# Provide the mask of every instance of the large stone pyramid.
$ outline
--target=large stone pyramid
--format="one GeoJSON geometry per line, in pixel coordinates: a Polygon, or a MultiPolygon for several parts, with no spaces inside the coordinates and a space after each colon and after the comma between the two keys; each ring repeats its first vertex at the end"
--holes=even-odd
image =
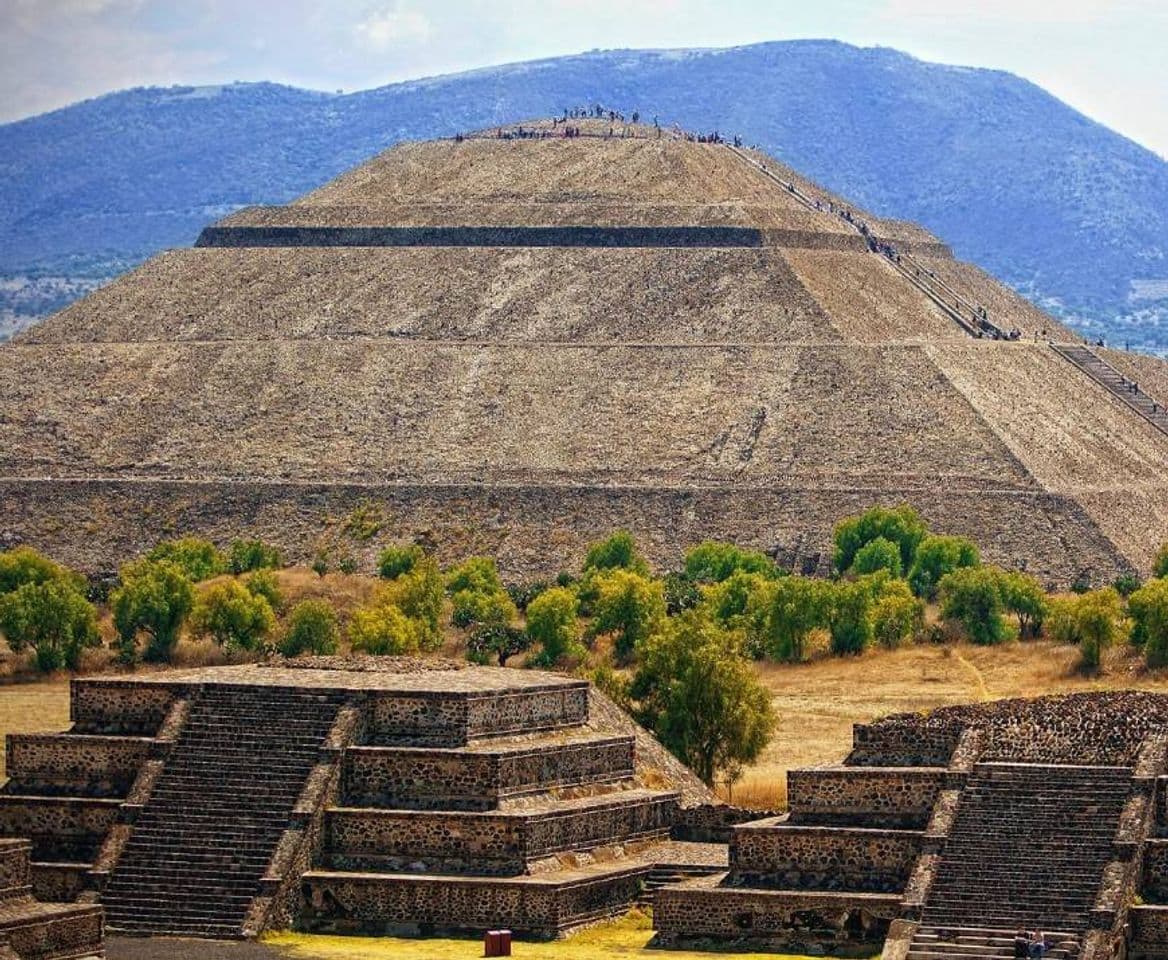
{"type": "Polygon", "coordinates": [[[449,557],[491,551],[511,575],[549,573],[580,559],[585,542],[623,525],[637,534],[657,562],[674,562],[687,545],[711,536],[762,548],[803,569],[824,568],[832,523],[875,503],[912,502],[940,530],[974,536],[991,560],[1027,567],[1055,584],[1145,567],[1168,530],[1168,364],[1122,353],[1070,349],[1076,336],[912,225],[871,217],[759,153],[644,127],[572,120],[579,137],[552,123],[446,141],[401,145],[286,207],[245,209],[206,231],[195,249],[169,251],[0,348],[0,537],[30,542],[91,570],[106,570],[167,532],[196,531],[222,540],[253,532],[305,557],[355,515],[372,520],[353,548],[371,553],[388,537],[425,537],[449,557]]]}

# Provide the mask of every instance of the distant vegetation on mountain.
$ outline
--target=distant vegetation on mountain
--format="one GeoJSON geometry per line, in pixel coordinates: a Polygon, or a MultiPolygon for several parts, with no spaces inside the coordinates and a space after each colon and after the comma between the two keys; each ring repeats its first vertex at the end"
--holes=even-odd
{"type": "Polygon", "coordinates": [[[506,66],[345,95],[310,92],[271,84],[129,90],[0,127],[0,338],[28,318],[58,309],[99,281],[166,247],[192,243],[203,225],[244,204],[285,202],[401,139],[426,138],[563,111],[565,107],[598,102],[693,129],[738,133],[816,180],[882,215],[919,221],[950,243],[959,257],[972,260],[1092,335],[1168,351],[1168,162],[1076,112],[1032,84],[1006,73],[928,64],[888,49],[861,49],[836,42],[795,41],[715,51],[613,51],[506,66]]]}

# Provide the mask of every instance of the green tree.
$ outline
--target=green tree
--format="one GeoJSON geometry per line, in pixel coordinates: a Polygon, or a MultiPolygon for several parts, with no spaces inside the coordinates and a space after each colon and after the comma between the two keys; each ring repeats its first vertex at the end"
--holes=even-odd
{"type": "Polygon", "coordinates": [[[169,662],[181,630],[194,605],[194,588],[183,569],[168,561],[142,560],[122,566],[120,573],[120,586],[111,594],[110,605],[119,639],[120,657],[129,663],[137,659],[138,638],[144,635],[146,639],[144,658],[149,662],[169,662]]]}
{"type": "Polygon", "coordinates": [[[831,652],[837,655],[853,655],[862,653],[872,642],[874,635],[873,610],[876,591],[870,577],[852,581],[843,580],[831,585],[827,609],[827,625],[830,635],[831,652]]]}
{"type": "Polygon", "coordinates": [[[1086,593],[1078,597],[1076,603],[1081,661],[1084,668],[1095,670],[1101,665],[1103,653],[1110,647],[1126,638],[1128,629],[1123,600],[1115,589],[1109,587],[1086,593]]]}
{"type": "Polygon", "coordinates": [[[1133,624],[1131,640],[1136,647],[1143,650],[1148,666],[1154,668],[1168,667],[1168,578],[1155,578],[1147,583],[1129,597],[1127,608],[1133,624]]]}
{"type": "Polygon", "coordinates": [[[1040,582],[1032,575],[1018,571],[1006,571],[1000,574],[999,584],[1005,609],[1017,617],[1020,633],[1023,639],[1036,637],[1041,633],[1049,608],[1048,600],[1040,582]]]}
{"type": "Polygon", "coordinates": [[[944,576],[958,569],[981,565],[979,551],[973,542],[964,537],[929,534],[918,545],[908,576],[910,586],[916,595],[930,601],[936,598],[938,586],[944,576]]]}
{"type": "Polygon", "coordinates": [[[418,645],[421,650],[432,651],[440,647],[444,639],[441,624],[444,593],[444,578],[435,560],[428,555],[416,561],[410,571],[381,586],[379,593],[381,603],[394,605],[416,624],[418,645]]]}
{"type": "Polygon", "coordinates": [[[1002,572],[994,566],[960,568],[943,577],[939,586],[942,619],[959,626],[971,642],[982,645],[994,645],[1012,638],[1013,633],[1005,618],[1005,607],[1002,595],[1002,572]]]}
{"type": "Polygon", "coordinates": [[[886,648],[895,648],[911,640],[923,627],[925,607],[924,602],[915,596],[904,580],[890,578],[877,593],[872,612],[873,633],[876,641],[886,648]]]}
{"type": "Polygon", "coordinates": [[[590,634],[594,637],[606,634],[612,634],[617,658],[625,662],[631,658],[637,646],[664,625],[666,616],[663,584],[625,568],[613,568],[596,574],[594,580],[596,592],[590,634]]]}
{"type": "Polygon", "coordinates": [[[0,553],[0,594],[11,592],[27,584],[40,584],[58,580],[66,582],[74,588],[76,592],[84,594],[86,587],[86,579],[58,564],[32,548],[24,546],[0,553]]]}
{"type": "Polygon", "coordinates": [[[550,666],[564,661],[581,657],[584,652],[580,639],[579,603],[574,591],[563,587],[554,587],[545,591],[529,603],[526,613],[526,630],[533,642],[539,644],[541,649],[537,662],[542,665],[550,666]]]}
{"type": "Polygon", "coordinates": [[[210,637],[224,649],[253,651],[261,648],[264,641],[275,628],[276,618],[270,603],[262,596],[254,594],[238,581],[229,580],[209,586],[197,597],[191,613],[191,626],[196,634],[210,637]]]}
{"type": "Polygon", "coordinates": [[[768,577],[774,577],[778,571],[770,557],[760,552],[741,549],[734,544],[706,541],[688,550],[684,568],[686,576],[692,581],[698,583],[721,583],[737,572],[758,574],[768,577]]]}
{"type": "Polygon", "coordinates": [[[281,554],[277,548],[257,539],[250,540],[236,540],[230,545],[228,564],[230,572],[237,575],[248,572],[266,569],[278,569],[283,566],[281,554]]]}
{"type": "Polygon", "coordinates": [[[306,599],[296,604],[289,613],[286,624],[278,644],[278,651],[286,657],[294,657],[306,653],[316,655],[331,655],[337,652],[340,635],[340,629],[336,612],[331,604],[324,600],[306,599]]]}
{"type": "Polygon", "coordinates": [[[210,541],[195,537],[185,537],[159,543],[147,555],[146,559],[153,561],[168,561],[179,566],[193,583],[205,581],[228,571],[228,560],[210,541]]]}
{"type": "Polygon", "coordinates": [[[37,666],[42,672],[64,668],[77,669],[83,649],[100,645],[94,609],[67,576],[47,580],[27,582],[17,588],[0,595],[0,630],[12,651],[18,653],[27,648],[33,648],[37,666]]]}
{"type": "Polygon", "coordinates": [[[900,578],[902,571],[901,551],[898,545],[885,537],[881,536],[869,541],[857,550],[849,571],[851,574],[859,576],[873,574],[879,571],[885,571],[894,578],[900,578]]]}
{"type": "Polygon", "coordinates": [[[880,537],[895,543],[900,549],[902,570],[911,569],[917,548],[927,533],[927,527],[917,512],[907,505],[903,504],[893,509],[874,507],[860,515],[844,519],[836,525],[834,535],[835,548],[834,563],[837,570],[844,572],[850,569],[859,550],[868,543],[880,537]]]}
{"type": "Polygon", "coordinates": [[[269,569],[258,569],[242,581],[248,591],[267,600],[274,612],[282,610],[285,600],[275,573],[269,569]]]}
{"type": "Polygon", "coordinates": [[[563,586],[554,586],[542,593],[527,605],[527,634],[535,644],[540,645],[540,652],[535,661],[540,666],[551,667],[566,660],[575,660],[584,655],[584,646],[580,644],[579,605],[576,593],[563,586]]]}
{"type": "Polygon", "coordinates": [[[500,667],[505,666],[507,659],[523,652],[531,646],[533,640],[528,633],[519,628],[500,624],[493,624],[479,627],[472,632],[467,645],[468,657],[475,662],[485,664],[497,663],[500,667]]]}
{"type": "Polygon", "coordinates": [[[421,628],[419,622],[408,617],[392,603],[375,602],[354,611],[349,627],[349,639],[354,651],[375,655],[397,655],[419,652],[421,628]]]}
{"type": "Polygon", "coordinates": [[[776,719],[769,693],[758,679],[754,668],[743,654],[741,637],[736,632],[723,629],[700,610],[687,611],[645,641],[630,690],[637,718],[657,735],[661,742],[709,785],[721,774],[733,774],[758,757],[775,731],[776,719]]]}
{"type": "Polygon", "coordinates": [[[604,540],[594,544],[588,549],[584,565],[584,571],[593,570],[600,571],[616,569],[626,569],[647,578],[650,574],[649,566],[638,551],[635,540],[629,532],[623,530],[615,532],[604,540]]]}
{"type": "Polygon", "coordinates": [[[1127,598],[1142,586],[1141,581],[1139,577],[1133,573],[1125,573],[1117,577],[1113,582],[1113,586],[1121,596],[1127,598]]]}
{"type": "Polygon", "coordinates": [[[420,545],[409,545],[407,546],[389,546],[379,554],[377,564],[379,576],[388,580],[393,580],[403,575],[411,572],[418,563],[426,559],[426,553],[420,545]]]}
{"type": "Polygon", "coordinates": [[[830,602],[831,585],[824,581],[798,576],[780,578],[774,584],[766,613],[764,650],[767,656],[778,661],[799,662],[805,659],[807,638],[813,630],[827,627],[830,602]]]}

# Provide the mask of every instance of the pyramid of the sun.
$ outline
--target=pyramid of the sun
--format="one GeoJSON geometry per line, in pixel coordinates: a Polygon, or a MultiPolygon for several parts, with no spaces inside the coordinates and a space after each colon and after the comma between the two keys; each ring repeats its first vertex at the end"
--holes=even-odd
{"type": "Polygon", "coordinates": [[[287,207],[245,209],[205,232],[197,248],[167,252],[0,348],[0,538],[32,543],[92,570],[108,569],[167,532],[193,531],[224,540],[250,532],[306,557],[358,510],[378,532],[354,548],[371,554],[387,538],[424,536],[447,557],[490,551],[512,575],[552,572],[579,559],[585,543],[619,526],[634,531],[657,562],[673,563],[687,545],[707,537],[736,540],[808,569],[824,562],[832,523],[875,503],[912,502],[938,530],[973,535],[991,560],[1028,567],[1052,582],[1107,580],[1132,565],[1143,569],[1168,530],[1168,439],[1159,402],[1168,402],[1168,363],[1095,349],[1107,385],[1056,347],[1076,339],[1056,322],[951,253],[922,228],[870,217],[762,155],[640,128],[576,121],[583,136],[479,137],[399,146],[287,207]],[[1022,333],[1014,342],[973,335],[994,329],[1022,333]]]}

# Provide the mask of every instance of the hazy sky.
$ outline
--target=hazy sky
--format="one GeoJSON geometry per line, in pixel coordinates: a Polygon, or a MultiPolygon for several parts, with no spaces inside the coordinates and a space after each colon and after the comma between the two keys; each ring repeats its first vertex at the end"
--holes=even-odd
{"type": "Polygon", "coordinates": [[[579,52],[594,48],[725,46],[794,38],[834,38],[858,44],[894,46],[928,60],[1006,69],[1032,80],[1094,118],[1168,157],[1168,0],[763,0],[333,0],[180,0],[0,0],[0,120],[12,120],[126,86],[266,79],[322,89],[356,89],[498,63],[579,52]]]}

